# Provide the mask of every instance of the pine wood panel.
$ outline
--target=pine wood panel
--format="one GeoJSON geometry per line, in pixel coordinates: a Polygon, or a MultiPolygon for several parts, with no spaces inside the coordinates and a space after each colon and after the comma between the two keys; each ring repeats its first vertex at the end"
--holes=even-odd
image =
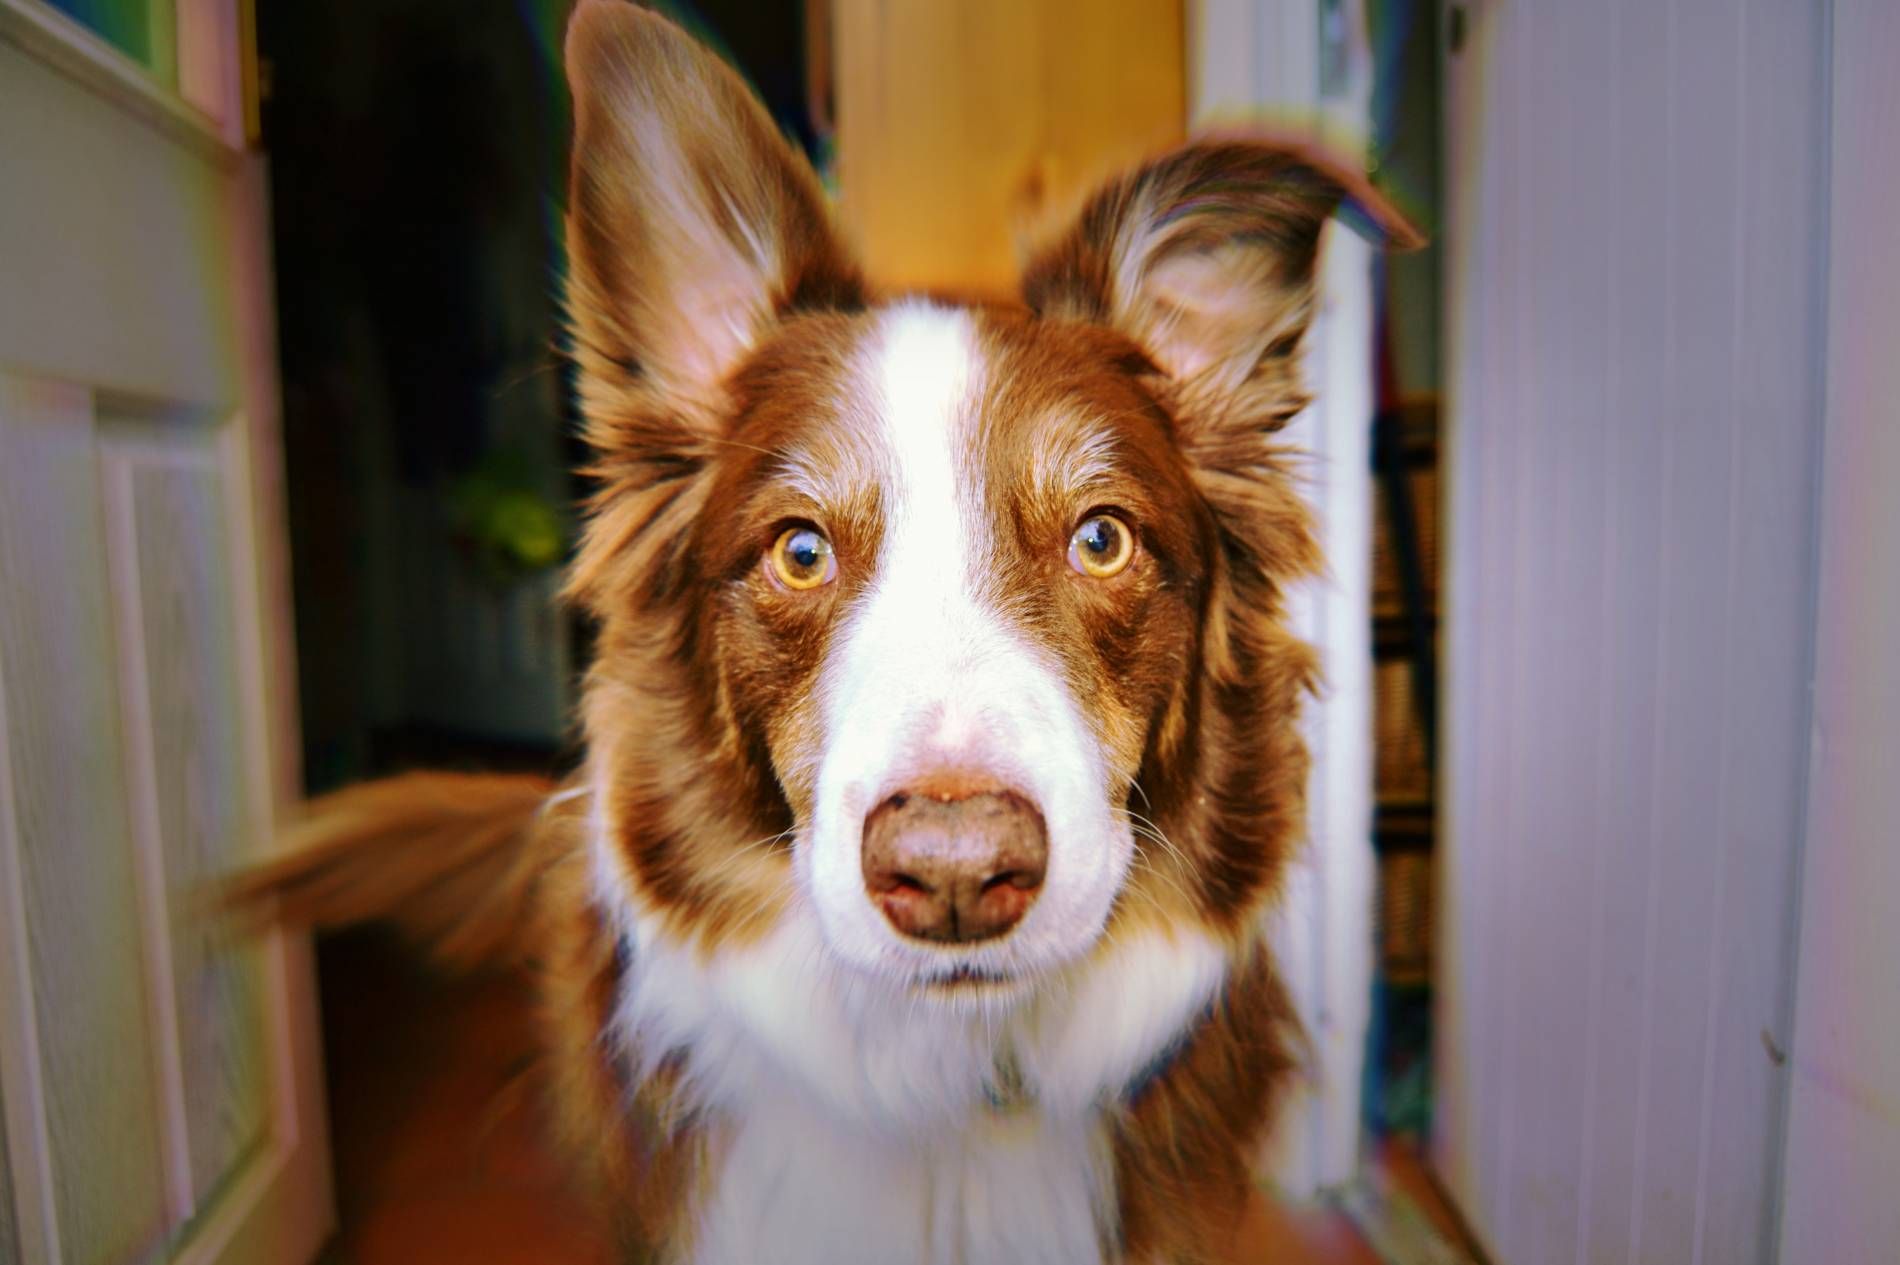
{"type": "Polygon", "coordinates": [[[875,280],[894,287],[1005,294],[1012,290],[1019,266],[1019,237],[1028,226],[1076,199],[1094,180],[1180,138],[1186,112],[1182,0],[959,0],[955,3],[911,3],[906,0],[834,0],[840,186],[844,210],[875,280]]]}
{"type": "Polygon", "coordinates": [[[59,1237],[67,1265],[122,1265],[161,1245],[167,1228],[152,1051],[156,1047],[145,998],[137,901],[121,762],[119,711],[90,401],[82,388],[0,377],[0,589],[0,667],[4,688],[32,992],[59,1237]]]}

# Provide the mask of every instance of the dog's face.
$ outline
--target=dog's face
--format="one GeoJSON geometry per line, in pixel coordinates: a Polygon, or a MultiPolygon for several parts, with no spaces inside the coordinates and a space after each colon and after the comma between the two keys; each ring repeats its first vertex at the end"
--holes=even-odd
{"type": "Polygon", "coordinates": [[[710,580],[705,631],[720,648],[718,671],[741,729],[758,734],[796,825],[792,855],[800,891],[815,905],[832,948],[851,963],[923,982],[1011,981],[1082,953],[1098,937],[1135,854],[1127,804],[1155,720],[1179,702],[1182,663],[1192,662],[1216,532],[1170,435],[1169,417],[1141,382],[1142,357],[1124,340],[1083,327],[910,303],[845,318],[794,319],[762,341],[734,373],[727,445],[689,543],[693,568],[710,580]]]}
{"type": "Polygon", "coordinates": [[[812,911],[837,962],[929,994],[1021,989],[1091,950],[1114,918],[1191,918],[1220,929],[1248,916],[1273,884],[1304,762],[1290,725],[1312,661],[1279,627],[1279,587],[1315,563],[1304,517],[1267,436],[1303,404],[1294,363],[1322,220],[1349,191],[1388,230],[1399,225],[1365,189],[1299,152],[1247,143],[1194,145],[1110,186],[1026,273],[1024,309],[873,303],[832,229],[814,179],[731,74],[662,21],[622,5],[583,7],[568,37],[578,125],[570,222],[570,302],[601,489],[573,589],[602,622],[587,716],[605,820],[635,899],[702,944],[759,930],[796,902],[812,911]]]}

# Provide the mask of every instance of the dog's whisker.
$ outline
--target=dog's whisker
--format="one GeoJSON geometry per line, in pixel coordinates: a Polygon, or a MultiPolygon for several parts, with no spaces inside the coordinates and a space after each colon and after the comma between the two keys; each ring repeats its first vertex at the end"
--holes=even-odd
{"type": "MultiPolygon", "coordinates": [[[[1190,907],[1194,907],[1195,901],[1185,886],[1174,876],[1166,872],[1149,860],[1143,859],[1136,863],[1147,873],[1153,875],[1156,880],[1167,885],[1190,907]]],[[[1152,893],[1141,892],[1138,886],[1130,889],[1150,900],[1158,912],[1167,912],[1154,898],[1152,893]]]]}
{"type": "Polygon", "coordinates": [[[1131,823],[1131,829],[1136,835],[1161,845],[1176,862],[1185,868],[1191,868],[1191,861],[1187,856],[1153,820],[1126,808],[1112,810],[1129,818],[1131,823]]]}

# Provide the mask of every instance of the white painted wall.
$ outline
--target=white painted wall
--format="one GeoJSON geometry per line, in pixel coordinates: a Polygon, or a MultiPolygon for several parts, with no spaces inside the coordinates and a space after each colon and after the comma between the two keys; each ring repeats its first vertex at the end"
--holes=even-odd
{"type": "MultiPolygon", "coordinates": [[[[1787,1078],[1774,1053],[1789,1048],[1797,878],[1804,825],[1827,224],[1827,7],[1778,0],[1485,0],[1464,4],[1468,43],[1448,64],[1448,574],[1438,1159],[1452,1190],[1497,1260],[1744,1263],[1772,1259],[1787,1078]]],[[[1870,127],[1862,156],[1894,153],[1892,124],[1870,127]]]]}
{"type": "MultiPolygon", "coordinates": [[[[1286,441],[1308,454],[1302,466],[1329,565],[1327,575],[1295,596],[1295,624],[1323,653],[1327,683],[1323,699],[1308,715],[1306,731],[1315,762],[1309,786],[1309,836],[1273,925],[1279,961],[1313,1043],[1313,1074],[1287,1104],[1268,1164],[1281,1191],[1300,1197],[1351,1178],[1358,1163],[1361,1073],[1370,1007],[1372,935],[1370,561],[1371,487],[1368,446],[1372,413],[1371,256],[1366,244],[1347,230],[1332,228],[1324,246],[1320,307],[1306,346],[1306,372],[1317,399],[1285,432],[1286,441]]],[[[1344,4],[1348,74],[1339,96],[1321,96],[1318,0],[1203,0],[1189,5],[1190,109],[1192,126],[1261,124],[1323,132],[1346,154],[1362,148],[1368,130],[1371,69],[1360,4],[1344,4]]]]}
{"type": "Polygon", "coordinates": [[[1888,0],[1836,0],[1833,6],[1827,401],[1820,508],[1819,579],[1806,855],[1802,878],[1800,951],[1783,1192],[1781,1259],[1789,1264],[1882,1265],[1900,1258],[1900,656],[1900,268],[1900,167],[1893,162],[1900,126],[1900,9],[1888,0]]]}

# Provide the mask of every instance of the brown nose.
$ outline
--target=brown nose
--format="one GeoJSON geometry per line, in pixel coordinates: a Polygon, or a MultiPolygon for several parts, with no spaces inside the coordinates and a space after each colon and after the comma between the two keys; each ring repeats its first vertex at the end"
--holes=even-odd
{"type": "Polygon", "coordinates": [[[983,790],[972,793],[898,792],[866,816],[861,863],[868,892],[892,925],[904,935],[937,942],[973,942],[999,936],[1018,923],[1034,901],[1046,872],[1047,850],[1044,823],[1036,809],[1012,792],[983,790]]]}

